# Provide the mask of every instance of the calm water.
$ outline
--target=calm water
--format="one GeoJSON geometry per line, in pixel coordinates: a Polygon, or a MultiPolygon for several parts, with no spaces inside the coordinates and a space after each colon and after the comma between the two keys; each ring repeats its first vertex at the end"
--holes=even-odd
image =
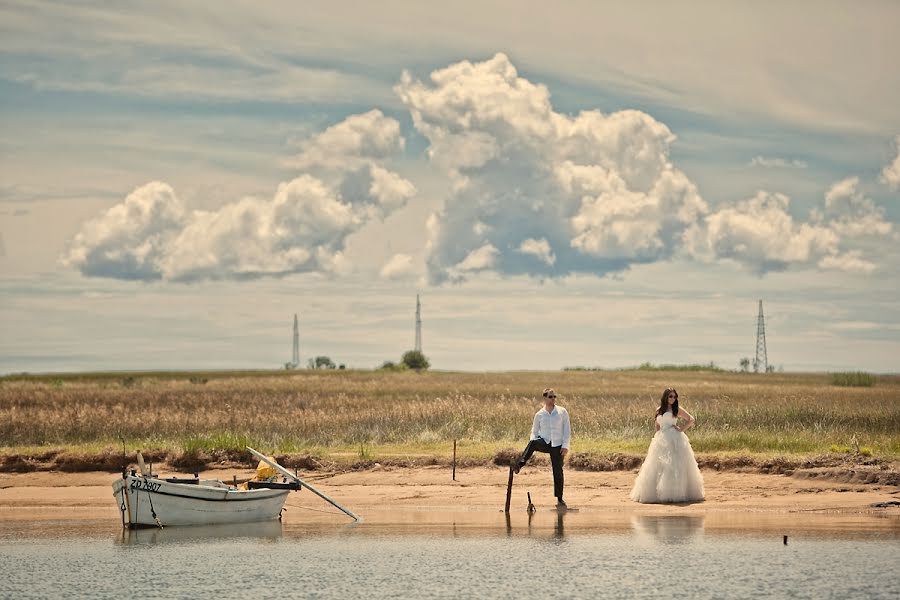
{"type": "Polygon", "coordinates": [[[93,598],[300,597],[323,598],[597,598],[604,597],[649,598],[680,596],[688,598],[900,598],[900,538],[896,521],[861,531],[807,529],[793,534],[785,547],[779,529],[756,530],[739,527],[709,529],[702,517],[631,516],[622,526],[593,527],[571,514],[564,517],[541,515],[533,522],[471,524],[463,519],[451,526],[322,524],[297,528],[279,523],[123,532],[106,522],[73,526],[49,523],[0,523],[0,598],[89,597],[93,598]]]}

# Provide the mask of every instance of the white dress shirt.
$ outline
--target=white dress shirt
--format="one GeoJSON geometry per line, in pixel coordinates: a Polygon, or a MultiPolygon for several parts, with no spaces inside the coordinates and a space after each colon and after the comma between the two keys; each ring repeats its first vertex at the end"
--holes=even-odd
{"type": "Polygon", "coordinates": [[[562,446],[562,448],[570,449],[571,429],[569,416],[567,410],[560,406],[554,406],[553,410],[549,412],[543,407],[536,413],[534,418],[531,436],[530,440],[535,440],[540,437],[552,447],[562,446]]]}

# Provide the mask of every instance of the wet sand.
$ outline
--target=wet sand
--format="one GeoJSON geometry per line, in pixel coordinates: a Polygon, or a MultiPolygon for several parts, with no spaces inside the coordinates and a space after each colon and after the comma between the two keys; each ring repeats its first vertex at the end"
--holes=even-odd
{"type": "MultiPolygon", "coordinates": [[[[631,471],[599,472],[566,471],[566,499],[570,506],[579,509],[566,514],[567,527],[604,528],[630,527],[634,518],[669,516],[703,519],[705,528],[750,530],[783,528],[787,525],[807,529],[852,530],[867,529],[900,532],[900,507],[874,508],[873,503],[900,501],[900,488],[895,486],[845,483],[752,473],[704,471],[706,501],[684,505],[642,505],[629,500],[628,495],[636,473],[631,471]]],[[[377,468],[365,471],[336,473],[299,473],[304,480],[364,517],[367,525],[401,527],[451,527],[495,528],[505,523],[504,507],[508,472],[504,467],[459,468],[454,482],[447,467],[377,468]]],[[[108,473],[36,473],[0,474],[0,522],[100,521],[119,522],[120,516],[110,485],[117,475],[108,473]]],[[[528,468],[515,477],[509,520],[504,524],[559,527],[549,468],[528,468]],[[538,513],[528,519],[526,493],[530,492],[538,513]]],[[[284,521],[286,527],[345,519],[313,494],[303,491],[289,496],[284,521]]],[[[252,470],[223,469],[203,472],[202,477],[231,481],[233,476],[243,480],[254,475],[252,470]]]]}

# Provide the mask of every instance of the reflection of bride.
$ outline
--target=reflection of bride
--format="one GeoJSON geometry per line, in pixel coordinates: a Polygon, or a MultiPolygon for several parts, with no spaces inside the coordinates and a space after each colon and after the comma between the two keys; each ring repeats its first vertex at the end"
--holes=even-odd
{"type": "Polygon", "coordinates": [[[703,532],[704,516],[668,516],[632,515],[631,524],[636,534],[640,537],[648,538],[655,542],[674,544],[690,542],[695,537],[703,532]]]}
{"type": "Polygon", "coordinates": [[[667,388],[663,393],[656,418],[656,432],[652,440],[646,457],[640,469],[630,496],[632,500],[643,503],[690,502],[704,500],[703,478],[700,472],[689,441],[684,432],[694,424],[694,418],[684,409],[679,410],[677,390],[667,388]],[[678,417],[686,418],[687,422],[682,428],[678,426],[678,417]]]}

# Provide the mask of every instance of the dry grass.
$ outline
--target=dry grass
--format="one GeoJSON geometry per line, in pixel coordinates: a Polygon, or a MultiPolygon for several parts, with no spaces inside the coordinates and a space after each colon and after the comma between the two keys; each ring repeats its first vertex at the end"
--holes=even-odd
{"type": "MultiPolygon", "coordinates": [[[[572,450],[589,455],[643,455],[652,434],[652,417],[663,387],[678,387],[682,403],[697,419],[697,426],[688,434],[697,453],[769,456],[826,454],[832,446],[848,447],[854,437],[878,458],[900,459],[900,376],[881,376],[874,387],[834,388],[828,374],[745,374],[721,372],[637,370],[633,371],[510,372],[479,374],[352,371],[306,372],[107,374],[92,375],[0,378],[0,454],[40,453],[52,448],[74,452],[121,452],[120,435],[130,448],[160,448],[182,457],[185,464],[214,452],[239,452],[247,444],[274,452],[367,461],[401,457],[448,457],[454,439],[459,439],[459,456],[486,460],[502,449],[523,446],[542,388],[553,385],[571,414],[575,436],[572,450]]],[[[13,468],[28,470],[31,464],[19,460],[13,468]]]]}

